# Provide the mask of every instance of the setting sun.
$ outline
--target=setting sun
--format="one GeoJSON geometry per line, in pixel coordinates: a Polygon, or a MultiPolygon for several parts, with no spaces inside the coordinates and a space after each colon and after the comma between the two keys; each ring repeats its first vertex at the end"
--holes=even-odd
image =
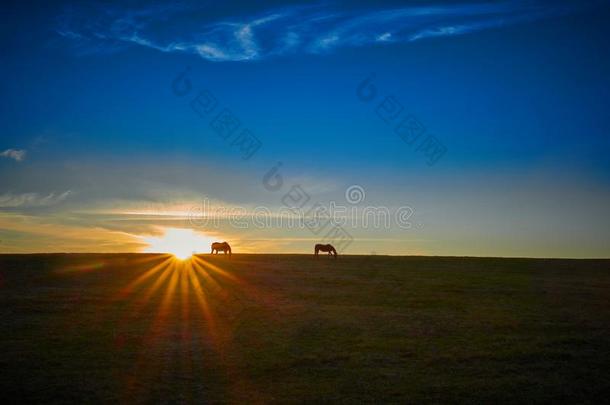
{"type": "Polygon", "coordinates": [[[144,238],[145,242],[149,244],[149,247],[145,249],[145,252],[154,253],[169,253],[182,260],[186,259],[199,252],[203,252],[207,251],[214,240],[210,237],[194,231],[190,229],[166,228],[163,236],[157,237],[148,237],[144,238]]]}

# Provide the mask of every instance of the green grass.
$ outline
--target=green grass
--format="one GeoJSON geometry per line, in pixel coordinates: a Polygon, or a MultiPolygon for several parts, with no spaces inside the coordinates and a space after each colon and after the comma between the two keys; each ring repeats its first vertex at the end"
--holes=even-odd
{"type": "Polygon", "coordinates": [[[156,272],[134,287],[133,281],[167,258],[159,255],[0,255],[0,390],[4,402],[143,402],[240,403],[267,402],[492,403],[592,403],[607,400],[610,388],[610,261],[359,256],[344,256],[336,260],[300,255],[235,255],[231,258],[200,256],[213,265],[195,270],[179,265],[156,272]],[[201,295],[196,295],[198,281],[201,295]]]}

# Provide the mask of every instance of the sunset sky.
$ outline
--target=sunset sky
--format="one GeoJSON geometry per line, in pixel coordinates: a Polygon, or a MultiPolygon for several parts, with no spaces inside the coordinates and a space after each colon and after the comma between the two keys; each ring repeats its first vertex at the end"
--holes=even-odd
{"type": "Polygon", "coordinates": [[[210,241],[230,241],[235,252],[311,253],[316,242],[333,239],[325,233],[283,223],[295,184],[306,193],[305,211],[315,204],[345,206],[343,227],[352,240],[341,253],[564,257],[609,257],[610,246],[610,1],[375,1],[299,3],[293,2],[137,2],[81,4],[77,2],[16,2],[3,6],[0,26],[2,46],[0,123],[0,252],[153,252],[160,237],[183,235],[207,253],[210,241]],[[363,223],[367,207],[391,213],[389,227],[363,223]],[[239,220],[230,220],[230,212],[239,213],[239,220]]]}

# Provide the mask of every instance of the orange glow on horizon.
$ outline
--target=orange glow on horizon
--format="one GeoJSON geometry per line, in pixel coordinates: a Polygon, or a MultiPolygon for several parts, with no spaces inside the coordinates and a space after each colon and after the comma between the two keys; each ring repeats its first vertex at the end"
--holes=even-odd
{"type": "Polygon", "coordinates": [[[189,229],[171,228],[165,228],[164,234],[160,237],[146,237],[142,239],[149,245],[144,252],[153,253],[168,253],[181,260],[185,260],[197,253],[208,252],[211,244],[215,241],[212,237],[189,229]]]}

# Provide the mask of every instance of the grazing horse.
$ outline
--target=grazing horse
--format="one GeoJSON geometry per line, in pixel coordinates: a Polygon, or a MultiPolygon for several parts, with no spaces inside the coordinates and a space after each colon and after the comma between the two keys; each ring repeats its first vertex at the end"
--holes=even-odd
{"type": "Polygon", "coordinates": [[[320,251],[324,252],[328,252],[328,256],[334,255],[335,260],[337,257],[337,252],[335,248],[330,244],[316,244],[315,247],[315,256],[317,257],[320,251]]]}
{"type": "Polygon", "coordinates": [[[226,242],[222,242],[222,243],[218,242],[214,242],[211,246],[211,254],[218,254],[218,252],[223,251],[226,256],[227,253],[227,251],[230,257],[232,253],[230,245],[226,242]]]}

